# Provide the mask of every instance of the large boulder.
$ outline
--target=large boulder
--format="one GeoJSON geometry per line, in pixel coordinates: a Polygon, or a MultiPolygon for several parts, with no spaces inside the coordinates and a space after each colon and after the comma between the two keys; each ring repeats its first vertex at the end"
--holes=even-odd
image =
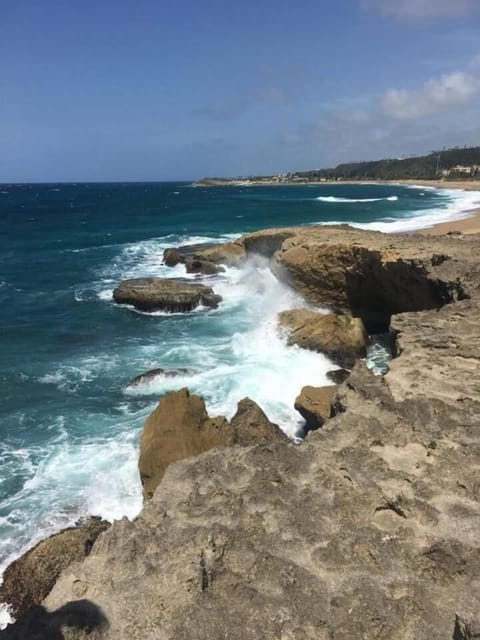
{"type": "Polygon", "coordinates": [[[357,358],[365,357],[368,337],[362,320],[348,315],[324,314],[305,309],[294,309],[282,312],[278,316],[280,326],[286,329],[288,333],[288,344],[324,353],[339,366],[351,368],[357,358]]]}
{"type": "Polygon", "coordinates": [[[246,446],[268,442],[281,442],[288,443],[289,439],[276,424],[271,423],[260,407],[252,400],[245,398],[238,403],[237,411],[230,424],[224,416],[209,418],[203,399],[184,388],[166,394],[146,421],[141,434],[139,468],[144,496],[149,499],[162,479],[168,465],[179,460],[198,455],[215,447],[236,445],[246,446]]]}
{"type": "Polygon", "coordinates": [[[109,527],[109,523],[97,517],[90,517],[77,526],[65,529],[43,540],[8,566],[3,577],[3,582],[0,587],[0,602],[8,603],[14,616],[20,616],[33,606],[41,603],[50,592],[62,571],[71,564],[82,560],[89,555],[98,536],[109,527]]]}
{"type": "Polygon", "coordinates": [[[156,408],[147,419],[144,425],[140,441],[140,449],[139,468],[144,497],[151,497],[162,478],[168,465],[175,461],[197,455],[215,447],[233,444],[232,432],[226,418],[222,417],[209,418],[203,399],[184,388],[177,391],[168,393],[161,399],[156,408]]]}
{"type": "Polygon", "coordinates": [[[243,446],[248,446],[260,443],[271,442],[283,442],[288,443],[289,439],[279,427],[279,426],[271,422],[263,411],[255,402],[248,398],[244,398],[238,404],[236,413],[229,423],[233,432],[233,437],[234,443],[243,446]]]}
{"type": "Polygon", "coordinates": [[[295,401],[294,407],[302,416],[305,420],[307,429],[312,430],[319,428],[329,419],[333,416],[333,401],[336,390],[336,386],[321,387],[305,386],[295,401]]]}
{"type": "Polygon", "coordinates": [[[197,251],[192,256],[197,259],[201,259],[218,264],[222,264],[230,266],[237,266],[244,262],[247,256],[245,248],[240,242],[225,242],[227,243],[216,244],[204,249],[197,251]]]}
{"type": "Polygon", "coordinates": [[[188,312],[201,305],[213,308],[217,307],[222,298],[209,287],[199,284],[163,278],[151,277],[147,278],[137,278],[124,281],[114,290],[113,295],[115,302],[122,304],[129,304],[142,311],[151,312],[155,311],[178,312],[188,312]]]}
{"type": "Polygon", "coordinates": [[[395,236],[376,232],[364,232],[344,225],[333,227],[319,227],[297,228],[294,236],[285,240],[273,258],[272,267],[277,276],[298,291],[310,302],[316,305],[326,306],[337,312],[349,313],[356,317],[361,317],[370,333],[387,332],[391,315],[402,312],[436,308],[453,301],[468,297],[469,279],[467,275],[475,256],[471,246],[475,239],[467,239],[463,247],[456,238],[428,238],[413,234],[399,234],[395,236]]]}

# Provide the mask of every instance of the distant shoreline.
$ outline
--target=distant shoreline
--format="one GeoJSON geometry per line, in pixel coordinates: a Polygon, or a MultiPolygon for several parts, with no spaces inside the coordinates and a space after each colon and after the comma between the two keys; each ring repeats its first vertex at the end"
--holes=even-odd
{"type": "Polygon", "coordinates": [[[428,187],[448,189],[480,190],[480,180],[467,180],[463,181],[459,180],[452,181],[438,180],[417,180],[413,179],[393,180],[333,180],[298,182],[282,182],[271,180],[252,181],[239,179],[227,179],[223,180],[217,179],[202,180],[192,183],[192,186],[197,187],[234,186],[250,187],[263,186],[304,186],[313,185],[317,186],[332,185],[380,185],[384,184],[411,185],[419,185],[428,187]]]}
{"type": "MultiPolygon", "coordinates": [[[[440,189],[464,190],[469,191],[480,191],[480,180],[458,180],[454,181],[438,180],[417,180],[411,179],[386,181],[368,180],[289,182],[267,181],[217,180],[200,181],[191,185],[197,187],[232,186],[254,187],[261,186],[299,186],[314,185],[319,186],[352,185],[370,185],[374,184],[381,185],[403,185],[410,186],[415,185],[440,189]]],[[[479,198],[479,208],[466,212],[466,216],[459,219],[437,223],[432,226],[414,231],[422,235],[440,235],[457,232],[464,234],[480,233],[480,196],[479,198]]]]}

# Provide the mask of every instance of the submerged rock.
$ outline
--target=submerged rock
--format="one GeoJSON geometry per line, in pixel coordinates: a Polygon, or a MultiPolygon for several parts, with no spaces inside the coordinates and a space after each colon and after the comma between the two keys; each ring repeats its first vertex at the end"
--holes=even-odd
{"type": "Polygon", "coordinates": [[[136,386],[143,383],[158,377],[162,376],[168,378],[187,375],[189,372],[189,370],[185,368],[169,369],[157,368],[146,372],[134,377],[128,384],[128,386],[136,386]]]}
{"type": "Polygon", "coordinates": [[[329,419],[333,416],[333,400],[336,390],[336,386],[322,387],[304,386],[295,401],[294,407],[302,416],[305,420],[307,429],[312,430],[319,428],[329,419]]]}
{"type": "Polygon", "coordinates": [[[115,302],[122,304],[130,304],[142,311],[151,312],[155,311],[178,312],[188,312],[201,305],[216,308],[223,298],[215,293],[211,288],[204,285],[168,279],[151,277],[149,278],[137,278],[124,281],[114,290],[113,295],[115,302]]]}
{"type": "Polygon", "coordinates": [[[365,357],[368,338],[365,328],[361,319],[352,317],[348,315],[323,314],[306,309],[295,309],[281,312],[278,316],[280,326],[288,329],[288,344],[294,344],[304,348],[324,353],[340,366],[351,368],[357,358],[365,357]]]}
{"type": "Polygon", "coordinates": [[[0,586],[0,602],[5,602],[11,605],[12,614],[16,617],[21,616],[31,607],[41,603],[51,590],[63,570],[74,562],[79,562],[89,555],[100,533],[107,530],[111,524],[97,517],[90,517],[77,526],[65,529],[43,540],[12,563],[6,570],[3,577],[3,582],[0,586]]]}

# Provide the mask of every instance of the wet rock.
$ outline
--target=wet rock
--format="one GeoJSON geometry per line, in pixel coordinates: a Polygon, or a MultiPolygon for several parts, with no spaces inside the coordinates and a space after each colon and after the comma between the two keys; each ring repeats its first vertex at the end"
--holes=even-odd
{"type": "Polygon", "coordinates": [[[0,602],[5,602],[11,605],[12,612],[15,617],[22,615],[31,607],[41,603],[51,590],[63,570],[71,564],[82,560],[89,555],[99,535],[108,529],[109,523],[97,517],[90,517],[77,526],[65,529],[43,540],[16,560],[6,569],[0,589],[0,602]]]}
{"type": "Polygon", "coordinates": [[[295,236],[297,232],[293,229],[285,228],[275,229],[262,230],[242,236],[239,241],[245,248],[247,254],[260,255],[267,258],[271,258],[276,251],[280,249],[284,241],[295,236]]]}
{"type": "Polygon", "coordinates": [[[288,344],[294,344],[304,348],[324,353],[341,367],[351,368],[357,358],[365,357],[368,338],[365,328],[361,319],[352,317],[348,315],[323,314],[306,309],[295,309],[282,312],[278,315],[279,325],[288,330],[288,344]]]}
{"type": "Polygon", "coordinates": [[[333,409],[332,411],[333,400],[336,390],[336,386],[322,387],[304,386],[295,401],[295,408],[302,416],[306,422],[307,430],[313,430],[322,426],[327,420],[333,416],[333,409]]]}
{"type": "Polygon", "coordinates": [[[211,261],[201,258],[193,258],[186,259],[185,263],[186,273],[197,273],[207,275],[212,275],[224,272],[225,270],[222,266],[218,265],[211,261]]]}
{"type": "Polygon", "coordinates": [[[344,383],[350,375],[350,371],[345,369],[338,369],[327,372],[326,377],[336,385],[339,385],[344,383]]]}
{"type": "Polygon", "coordinates": [[[184,263],[184,256],[181,252],[174,248],[169,248],[164,250],[163,257],[163,261],[165,265],[169,267],[173,267],[180,263],[184,263]]]}
{"type": "Polygon", "coordinates": [[[153,379],[161,376],[169,378],[180,376],[188,375],[189,370],[185,368],[170,369],[156,368],[151,370],[144,373],[140,374],[132,379],[128,384],[128,386],[136,386],[143,383],[153,379]]]}
{"type": "Polygon", "coordinates": [[[137,278],[124,281],[114,290],[113,295],[115,302],[122,304],[129,304],[142,311],[151,312],[155,311],[178,312],[188,312],[201,305],[213,308],[217,307],[221,300],[221,296],[215,294],[211,288],[204,285],[191,283],[169,279],[151,277],[149,278],[137,278]]]}
{"type": "Polygon", "coordinates": [[[244,246],[240,243],[234,242],[227,242],[220,244],[216,244],[202,250],[196,251],[193,257],[197,259],[201,259],[218,264],[222,264],[230,266],[238,266],[243,262],[244,262],[247,256],[244,246]]]}

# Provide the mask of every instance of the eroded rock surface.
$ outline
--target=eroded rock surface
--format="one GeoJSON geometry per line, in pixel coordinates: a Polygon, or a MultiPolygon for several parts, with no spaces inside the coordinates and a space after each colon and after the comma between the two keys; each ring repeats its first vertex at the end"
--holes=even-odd
{"type": "Polygon", "coordinates": [[[337,227],[318,227],[298,228],[295,236],[285,240],[273,259],[273,268],[278,277],[287,282],[314,304],[327,306],[337,311],[346,312],[363,319],[370,333],[386,331],[392,314],[440,307],[444,304],[469,297],[470,280],[480,242],[476,235],[461,239],[449,237],[428,237],[417,235],[389,235],[376,232],[363,232],[344,225],[337,227]]]}
{"type": "Polygon", "coordinates": [[[0,602],[5,602],[11,605],[12,613],[17,617],[23,615],[31,606],[40,604],[50,592],[61,572],[73,562],[77,562],[89,555],[98,536],[110,526],[108,522],[96,517],[90,517],[77,526],[65,529],[40,542],[11,564],[6,570],[3,577],[3,582],[0,586],[0,602]]]}
{"type": "Polygon", "coordinates": [[[333,400],[336,390],[336,386],[322,387],[304,386],[295,401],[295,408],[302,416],[306,422],[307,429],[312,430],[321,427],[326,421],[332,417],[333,409],[333,400]]]}
{"type": "Polygon", "coordinates": [[[230,423],[222,416],[209,418],[203,399],[184,388],[177,391],[168,393],[161,399],[156,408],[147,419],[144,425],[140,441],[139,471],[145,498],[151,497],[161,480],[167,468],[172,462],[197,455],[216,447],[237,445],[247,446],[260,442],[289,442],[288,438],[277,425],[271,423],[260,407],[247,397],[238,403],[237,411],[230,423]]]}
{"type": "Polygon", "coordinates": [[[295,309],[282,312],[278,315],[279,325],[288,330],[288,344],[294,344],[304,348],[325,353],[334,362],[342,367],[351,368],[357,359],[365,356],[369,338],[362,320],[348,315],[324,314],[306,309],[295,309]]]}
{"type": "Polygon", "coordinates": [[[141,436],[140,445],[139,471],[145,497],[151,497],[162,478],[168,465],[175,461],[197,455],[215,447],[233,443],[233,436],[227,420],[223,417],[209,417],[203,400],[197,395],[191,393],[185,388],[175,392],[168,393],[161,399],[156,408],[146,420],[141,436]]]}
{"type": "Polygon", "coordinates": [[[247,447],[225,447],[169,465],[159,487],[136,521],[121,520],[99,539],[88,559],[65,570],[46,602],[52,608],[77,597],[89,598],[103,608],[111,624],[105,639],[229,640],[346,640],[448,640],[474,637],[479,626],[480,596],[480,483],[477,478],[480,467],[480,400],[478,327],[480,323],[480,304],[474,299],[446,307],[392,318],[398,354],[385,378],[375,376],[360,362],[336,393],[335,416],[298,446],[273,442],[247,447]]]}
{"type": "Polygon", "coordinates": [[[176,312],[188,312],[201,305],[209,307],[216,308],[222,299],[220,295],[215,294],[213,290],[205,285],[162,278],[151,277],[147,278],[137,278],[124,281],[114,290],[113,295],[115,302],[122,304],[129,304],[142,311],[151,312],[157,311],[176,312]]]}

